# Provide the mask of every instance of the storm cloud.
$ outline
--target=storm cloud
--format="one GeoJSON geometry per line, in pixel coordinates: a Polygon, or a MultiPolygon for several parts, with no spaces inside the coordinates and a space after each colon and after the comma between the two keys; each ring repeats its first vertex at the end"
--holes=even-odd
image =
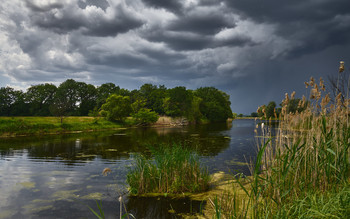
{"type": "Polygon", "coordinates": [[[193,89],[204,86],[214,86],[227,92],[231,97],[233,112],[250,113],[259,106],[273,100],[279,104],[285,93],[295,90],[300,96],[306,92],[303,84],[310,76],[327,78],[327,75],[336,74],[339,61],[349,62],[350,36],[350,2],[346,0],[299,0],[282,3],[276,0],[168,0],[24,0],[5,0],[0,6],[0,86],[11,86],[24,89],[33,84],[46,83],[58,84],[69,78],[96,85],[111,82],[128,89],[136,89],[144,83],[163,84],[169,87],[184,86],[193,89]]]}

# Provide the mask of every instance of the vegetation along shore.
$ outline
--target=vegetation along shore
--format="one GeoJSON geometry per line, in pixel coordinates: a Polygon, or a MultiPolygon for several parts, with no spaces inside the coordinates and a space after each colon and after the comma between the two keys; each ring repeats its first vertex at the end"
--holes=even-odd
{"type": "Polygon", "coordinates": [[[35,134],[51,134],[112,129],[133,126],[144,126],[156,123],[160,125],[182,125],[190,123],[199,123],[225,121],[233,116],[230,106],[229,95],[213,87],[204,87],[194,90],[190,90],[183,87],[167,88],[161,85],[144,84],[137,90],[130,91],[119,87],[112,83],[107,83],[97,87],[86,83],[68,79],[57,87],[52,84],[41,84],[32,86],[25,92],[8,87],[0,87],[0,136],[13,136],[35,134]]]}

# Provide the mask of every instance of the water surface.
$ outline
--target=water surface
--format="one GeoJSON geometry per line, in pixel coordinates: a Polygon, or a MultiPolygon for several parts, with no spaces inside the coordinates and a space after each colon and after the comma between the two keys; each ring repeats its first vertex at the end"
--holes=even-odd
{"type": "Polygon", "coordinates": [[[174,128],[133,128],[124,130],[64,135],[54,135],[0,139],[0,218],[95,218],[87,206],[97,209],[95,200],[102,200],[102,206],[107,218],[118,218],[120,214],[118,197],[123,194],[123,201],[127,210],[137,218],[178,218],[175,213],[194,213],[199,211],[205,203],[195,202],[187,199],[173,200],[169,198],[128,198],[126,194],[126,175],[133,162],[134,155],[139,153],[150,156],[149,147],[163,143],[180,143],[195,150],[200,156],[202,164],[208,167],[210,173],[221,171],[229,173],[242,172],[249,175],[249,169],[243,164],[255,154],[254,131],[255,124],[254,120],[235,120],[232,124],[222,123],[174,128]],[[108,176],[102,176],[101,171],[107,167],[113,170],[108,176]]]}

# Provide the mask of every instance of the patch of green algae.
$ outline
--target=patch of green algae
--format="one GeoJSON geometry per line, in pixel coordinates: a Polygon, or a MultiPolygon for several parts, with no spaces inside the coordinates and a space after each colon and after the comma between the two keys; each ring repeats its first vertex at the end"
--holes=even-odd
{"type": "Polygon", "coordinates": [[[73,193],[80,191],[81,190],[67,190],[65,191],[58,191],[53,194],[52,197],[56,199],[57,200],[63,200],[72,201],[73,199],[77,199],[79,196],[73,193]]]}
{"type": "Polygon", "coordinates": [[[87,195],[81,197],[81,199],[96,200],[101,200],[103,196],[101,193],[95,192],[97,193],[91,193],[87,195]]]}
{"type": "Polygon", "coordinates": [[[26,214],[31,214],[37,212],[43,211],[45,210],[52,209],[53,207],[53,205],[42,206],[38,206],[34,204],[29,204],[22,207],[25,209],[26,209],[26,214]]]}
{"type": "Polygon", "coordinates": [[[11,210],[2,210],[0,213],[0,219],[4,219],[12,217],[18,212],[15,210],[9,209],[11,210]]]}
{"type": "Polygon", "coordinates": [[[30,189],[35,188],[35,182],[20,182],[22,183],[18,183],[18,184],[27,189],[30,189]]]}

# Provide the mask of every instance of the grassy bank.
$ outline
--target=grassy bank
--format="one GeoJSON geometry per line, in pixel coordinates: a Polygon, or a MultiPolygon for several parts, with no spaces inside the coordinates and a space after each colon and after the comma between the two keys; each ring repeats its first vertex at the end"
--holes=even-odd
{"type": "Polygon", "coordinates": [[[88,117],[66,117],[63,119],[63,123],[61,123],[61,119],[57,117],[0,117],[0,137],[7,137],[23,135],[49,134],[70,133],[79,131],[89,131],[104,130],[121,128],[123,126],[120,124],[108,121],[102,118],[88,117]]]}

